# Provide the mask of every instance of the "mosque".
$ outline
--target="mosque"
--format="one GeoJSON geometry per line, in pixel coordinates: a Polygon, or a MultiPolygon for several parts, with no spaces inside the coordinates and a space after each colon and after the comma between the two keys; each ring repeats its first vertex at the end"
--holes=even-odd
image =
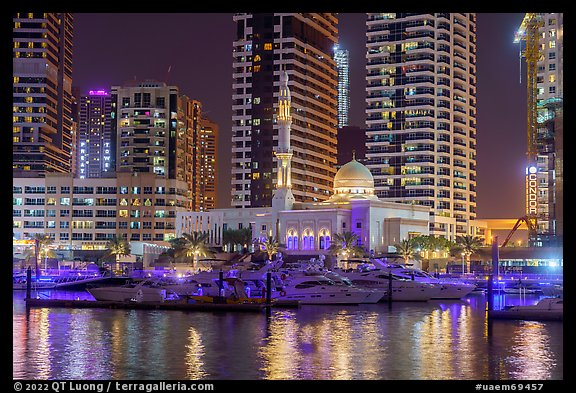
{"type": "Polygon", "coordinates": [[[291,167],[290,128],[291,124],[290,107],[291,103],[287,72],[282,71],[277,120],[279,125],[278,144],[275,154],[277,161],[277,179],[271,207],[215,209],[207,212],[192,212],[178,213],[176,220],[176,237],[195,231],[208,232],[210,246],[222,246],[222,232],[227,229],[252,228],[253,239],[261,240],[272,236],[285,246],[285,255],[326,255],[334,233],[353,232],[359,236],[359,244],[368,252],[382,253],[390,251],[390,247],[409,237],[430,234],[429,228],[445,228],[445,233],[433,233],[454,240],[456,223],[454,218],[433,216],[429,207],[380,200],[375,194],[373,177],[369,169],[354,158],[339,169],[334,178],[333,194],[328,200],[320,202],[296,202],[291,191],[291,167]]]}

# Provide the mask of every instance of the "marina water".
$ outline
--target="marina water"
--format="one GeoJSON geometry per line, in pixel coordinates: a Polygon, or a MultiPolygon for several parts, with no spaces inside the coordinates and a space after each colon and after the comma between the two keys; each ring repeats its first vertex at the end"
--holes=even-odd
{"type": "MultiPolygon", "coordinates": [[[[18,379],[85,379],[94,380],[127,379],[184,380],[188,379],[225,380],[297,379],[316,380],[341,379],[364,380],[379,379],[396,380],[563,380],[563,322],[502,320],[486,321],[485,294],[470,294],[462,300],[433,300],[426,302],[395,302],[349,306],[327,305],[304,305],[297,309],[272,308],[270,314],[241,312],[193,312],[146,310],[65,308],[31,308],[27,312],[24,301],[25,291],[13,291],[13,378],[18,379]]],[[[504,295],[496,298],[495,305],[534,304],[541,297],[534,295],[504,295]]],[[[77,299],[93,299],[86,291],[54,291],[32,292],[32,296],[77,299]]]]}

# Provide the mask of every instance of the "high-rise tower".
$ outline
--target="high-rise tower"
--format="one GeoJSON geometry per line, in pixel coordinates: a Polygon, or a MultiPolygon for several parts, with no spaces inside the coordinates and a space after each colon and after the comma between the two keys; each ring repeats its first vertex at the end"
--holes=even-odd
{"type": "Polygon", "coordinates": [[[297,201],[308,202],[325,200],[330,196],[336,161],[337,105],[337,84],[338,76],[332,50],[337,40],[337,17],[332,13],[264,13],[260,14],[234,14],[237,30],[234,46],[233,75],[232,160],[232,206],[239,208],[271,206],[274,187],[278,177],[276,173],[278,167],[274,161],[279,158],[273,154],[278,143],[280,125],[274,115],[277,111],[277,97],[281,73],[286,70],[291,93],[292,120],[290,137],[292,174],[291,178],[292,192],[297,201]]]}
{"type": "Polygon", "coordinates": [[[72,107],[73,15],[68,13],[14,13],[13,18],[13,167],[15,176],[31,176],[42,175],[46,172],[71,172],[72,128],[72,107]]]}
{"type": "Polygon", "coordinates": [[[350,95],[349,68],[349,51],[335,47],[334,54],[334,60],[335,60],[338,72],[338,129],[349,125],[350,95]]]}
{"type": "MultiPolygon", "coordinates": [[[[469,224],[476,216],[476,16],[470,13],[443,13],[427,14],[405,13],[369,13],[367,20],[367,69],[366,108],[367,164],[374,177],[378,198],[432,207],[433,216],[455,218],[457,235],[471,234],[469,224]]],[[[436,222],[430,226],[430,234],[445,232],[444,224],[436,222]]]]}
{"type": "Polygon", "coordinates": [[[106,173],[111,173],[115,171],[114,162],[112,132],[112,119],[111,115],[112,107],[112,100],[110,95],[107,91],[101,90],[91,90],[88,94],[80,97],[79,121],[77,139],[78,146],[77,151],[78,171],[77,176],[80,178],[100,178],[106,173]]]}

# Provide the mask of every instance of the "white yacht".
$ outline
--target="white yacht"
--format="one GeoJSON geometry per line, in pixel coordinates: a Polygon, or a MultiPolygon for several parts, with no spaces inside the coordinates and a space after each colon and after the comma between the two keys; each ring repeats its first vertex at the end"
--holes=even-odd
{"type": "Polygon", "coordinates": [[[398,264],[388,264],[375,258],[373,261],[375,267],[385,271],[391,271],[393,275],[419,282],[423,282],[438,285],[440,288],[439,294],[433,296],[432,299],[460,299],[474,291],[476,287],[474,284],[458,280],[442,279],[435,277],[423,270],[398,264]]]}
{"type": "Polygon", "coordinates": [[[350,287],[354,287],[358,289],[367,293],[367,296],[362,303],[377,303],[381,300],[386,297],[388,293],[388,289],[378,288],[362,288],[357,286],[352,283],[350,279],[332,271],[328,271],[323,274],[328,278],[331,279],[338,285],[350,287]]]}
{"type": "Polygon", "coordinates": [[[507,306],[501,310],[490,310],[488,315],[492,318],[503,319],[543,320],[563,320],[563,298],[543,298],[534,305],[527,305],[507,306]]]}
{"type": "Polygon", "coordinates": [[[387,290],[391,283],[392,287],[392,292],[390,297],[387,295],[382,297],[381,301],[386,301],[390,299],[393,301],[427,301],[440,295],[440,287],[437,285],[404,278],[392,274],[390,284],[390,272],[378,269],[364,271],[358,270],[336,270],[339,274],[347,278],[355,285],[362,288],[374,288],[383,290],[387,290]]]}
{"type": "Polygon", "coordinates": [[[147,280],[141,280],[143,281],[130,283],[120,286],[103,286],[87,288],[87,291],[98,301],[114,301],[123,302],[132,301],[141,303],[148,302],[163,302],[167,300],[174,300],[178,299],[178,295],[171,291],[160,286],[153,281],[147,280]]]}
{"type": "Polygon", "coordinates": [[[285,280],[286,285],[276,298],[280,300],[289,300],[298,301],[302,304],[358,304],[363,303],[370,294],[354,286],[340,285],[323,275],[319,274],[317,275],[292,275],[285,280]]]}

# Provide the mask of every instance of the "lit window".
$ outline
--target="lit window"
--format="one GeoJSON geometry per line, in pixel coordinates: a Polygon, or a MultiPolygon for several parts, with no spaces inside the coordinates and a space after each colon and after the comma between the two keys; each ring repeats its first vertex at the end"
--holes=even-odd
{"type": "Polygon", "coordinates": [[[272,50],[272,43],[265,43],[264,46],[264,50],[272,50]]]}

